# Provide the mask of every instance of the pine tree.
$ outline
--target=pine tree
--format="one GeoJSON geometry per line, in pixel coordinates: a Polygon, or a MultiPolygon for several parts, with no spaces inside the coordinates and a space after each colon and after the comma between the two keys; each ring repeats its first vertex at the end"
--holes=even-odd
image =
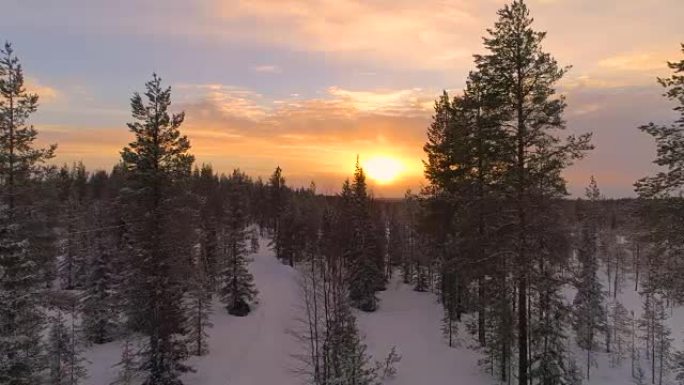
{"type": "Polygon", "coordinates": [[[100,243],[90,266],[90,271],[86,282],[86,286],[81,299],[81,304],[83,311],[83,325],[85,337],[88,341],[98,344],[103,344],[113,340],[119,325],[117,321],[118,315],[115,302],[111,263],[112,255],[111,250],[107,249],[106,246],[100,243]]]}
{"type": "Polygon", "coordinates": [[[51,326],[49,334],[48,351],[49,367],[50,371],[49,376],[51,385],[77,385],[86,378],[87,373],[84,365],[85,361],[81,354],[81,344],[79,335],[79,331],[76,325],[76,314],[74,305],[69,315],[68,327],[62,314],[62,311],[58,309],[56,314],[51,321],[51,326]]]}
{"type": "Polygon", "coordinates": [[[636,385],[646,385],[647,381],[645,377],[645,373],[643,369],[639,363],[636,369],[636,374],[633,379],[633,383],[636,385]]]}
{"type": "MultiPolygon", "coordinates": [[[[677,191],[684,183],[684,176],[681,172],[684,156],[682,152],[684,137],[684,59],[677,62],[669,62],[668,66],[675,73],[669,78],[659,78],[658,82],[666,89],[665,97],[678,104],[674,109],[680,116],[671,126],[662,126],[651,123],[638,128],[654,137],[657,147],[657,157],[654,163],[660,166],[667,166],[669,172],[661,172],[654,176],[643,178],[635,183],[636,190],[640,196],[646,198],[668,196],[669,192],[677,191]]],[[[681,45],[682,53],[684,53],[684,44],[681,45]]]]}
{"type": "Polygon", "coordinates": [[[368,194],[365,174],[357,159],[353,182],[351,184],[347,181],[343,186],[342,199],[342,213],[344,217],[345,225],[349,226],[346,236],[347,249],[346,254],[349,294],[350,301],[353,306],[365,311],[371,312],[377,310],[378,302],[375,292],[384,286],[384,258],[374,238],[375,231],[371,211],[371,199],[368,194]]]}
{"type": "Polygon", "coordinates": [[[18,239],[17,230],[17,224],[10,223],[5,206],[0,209],[0,271],[2,275],[0,282],[0,347],[0,383],[12,385],[27,385],[39,383],[41,371],[44,366],[43,346],[41,340],[41,334],[44,322],[37,291],[39,282],[34,261],[29,258],[27,241],[18,239]]]}
{"type": "Polygon", "coordinates": [[[239,316],[246,316],[251,310],[249,303],[254,300],[257,294],[253,281],[253,277],[247,268],[248,243],[250,239],[250,233],[248,232],[246,190],[247,177],[236,169],[227,183],[228,193],[226,214],[227,220],[222,229],[222,240],[223,266],[220,276],[220,284],[219,293],[221,300],[226,306],[229,314],[239,316]]]}
{"type": "Polygon", "coordinates": [[[88,176],[85,167],[82,163],[76,163],[69,169],[66,165],[60,170],[61,194],[65,227],[63,236],[61,240],[61,254],[58,258],[59,260],[58,269],[62,288],[68,290],[82,288],[84,284],[84,279],[87,275],[86,269],[87,261],[87,244],[82,231],[86,226],[85,221],[86,216],[85,207],[86,184],[88,176]]]}
{"type": "Polygon", "coordinates": [[[66,383],[67,374],[64,362],[67,358],[70,343],[67,329],[64,322],[61,310],[59,310],[51,323],[50,332],[49,334],[48,351],[50,374],[50,384],[60,385],[66,383]]]}
{"type": "Polygon", "coordinates": [[[199,241],[200,247],[199,263],[205,270],[205,274],[212,289],[216,287],[216,277],[218,269],[218,240],[219,224],[222,219],[220,216],[223,212],[223,201],[221,194],[218,176],[214,173],[213,168],[209,165],[203,164],[201,169],[195,169],[193,176],[194,185],[193,188],[194,194],[200,198],[199,219],[200,237],[199,241]]]}
{"type": "Polygon", "coordinates": [[[456,290],[450,287],[454,280],[452,279],[446,279],[447,284],[442,286],[445,292],[443,296],[443,306],[442,331],[443,335],[447,338],[449,347],[458,346],[457,337],[458,339],[458,332],[459,320],[457,319],[456,290]]]}
{"type": "Polygon", "coordinates": [[[330,382],[332,384],[347,384],[370,385],[376,385],[378,375],[375,367],[371,366],[370,358],[366,352],[366,345],[361,341],[354,319],[348,308],[341,316],[336,327],[341,328],[339,337],[340,339],[338,356],[339,370],[334,375],[330,382]]]}
{"type": "Polygon", "coordinates": [[[124,337],[120,360],[115,366],[119,368],[117,378],[109,385],[133,385],[138,376],[137,367],[138,369],[139,364],[136,359],[136,355],[133,348],[130,334],[124,337]]]}
{"type": "Polygon", "coordinates": [[[405,253],[405,228],[400,217],[399,213],[395,211],[390,216],[388,223],[388,257],[386,265],[386,273],[387,279],[391,279],[394,269],[402,267],[404,263],[405,253]]]}
{"type": "Polygon", "coordinates": [[[678,350],[673,354],[672,359],[672,369],[675,375],[674,379],[677,381],[677,385],[684,385],[684,351],[678,350]]]}
{"type": "Polygon", "coordinates": [[[170,115],[168,109],[171,103],[171,89],[162,87],[160,78],[154,73],[152,80],[146,83],[146,104],[137,92],[131,99],[132,114],[135,122],[127,125],[136,138],[121,152],[126,179],[126,187],[121,193],[127,209],[127,224],[131,259],[128,268],[136,268],[127,276],[129,325],[148,338],[141,351],[140,369],[148,374],[143,385],[181,385],[180,375],[191,369],[183,363],[188,354],[185,343],[186,310],[183,306],[183,299],[187,284],[186,276],[192,250],[194,230],[188,229],[194,220],[187,201],[186,185],[194,158],[188,152],[190,144],[187,138],[181,135],[179,129],[184,119],[184,113],[170,115]]]}
{"type": "Polygon", "coordinates": [[[4,187],[3,196],[3,201],[7,206],[8,214],[11,219],[24,213],[19,205],[23,200],[28,198],[25,193],[31,178],[41,172],[40,164],[54,156],[55,144],[43,149],[35,148],[34,143],[38,134],[34,127],[28,123],[29,116],[36,111],[38,106],[38,95],[27,92],[24,86],[24,79],[22,67],[10,43],[5,43],[4,49],[0,49],[0,130],[0,173],[4,187]]]}
{"type": "Polygon", "coordinates": [[[567,372],[566,377],[566,385],[582,385],[582,376],[581,372],[574,359],[575,358],[570,358],[569,360],[567,372]]]}
{"type": "Polygon", "coordinates": [[[210,320],[210,316],[212,312],[212,295],[210,283],[206,273],[206,268],[199,263],[194,269],[191,286],[189,290],[188,306],[189,312],[187,319],[188,321],[188,348],[191,354],[198,356],[206,355],[209,351],[209,345],[207,329],[213,326],[210,320]]]}
{"type": "Polygon", "coordinates": [[[43,219],[37,213],[36,197],[29,193],[34,178],[42,174],[42,163],[53,156],[55,145],[43,149],[35,148],[34,143],[37,138],[37,131],[28,122],[30,115],[37,110],[39,95],[28,93],[24,87],[23,70],[9,43],[5,43],[4,49],[0,49],[0,183],[2,187],[0,214],[0,269],[2,276],[0,283],[0,338],[3,342],[0,346],[0,384],[25,385],[38,383],[44,363],[41,333],[45,324],[39,303],[39,287],[51,266],[45,253],[35,252],[42,246],[40,236],[45,227],[35,228],[44,224],[35,222],[43,219]]]}
{"type": "MultiPolygon", "coordinates": [[[[285,179],[282,174],[282,170],[278,165],[269,179],[268,186],[268,199],[267,224],[272,236],[272,240],[270,244],[274,251],[277,258],[282,260],[282,249],[283,236],[280,232],[281,227],[280,224],[281,216],[286,205],[286,198],[287,188],[285,184],[285,179]]],[[[293,266],[293,261],[282,261],[288,263],[293,266]]]]}
{"type": "MultiPolygon", "coordinates": [[[[658,385],[663,385],[663,376],[669,372],[671,357],[670,353],[672,338],[670,337],[671,333],[667,323],[668,317],[663,299],[661,298],[656,301],[655,308],[655,322],[654,326],[655,340],[656,347],[655,352],[654,361],[657,361],[658,371],[657,376],[658,380],[657,381],[658,385]]],[[[655,375],[652,377],[655,379],[655,375]]]]}
{"type": "Polygon", "coordinates": [[[581,271],[577,281],[577,291],[573,303],[573,307],[575,312],[573,325],[577,336],[578,345],[587,351],[587,379],[590,379],[590,369],[595,363],[593,353],[597,348],[597,338],[599,333],[606,331],[607,316],[605,310],[602,288],[598,278],[597,229],[596,215],[593,211],[601,195],[593,176],[586,193],[590,206],[580,230],[580,243],[577,255],[581,266],[581,271]]]}
{"type": "Polygon", "coordinates": [[[535,243],[532,239],[531,225],[536,217],[536,205],[540,199],[550,199],[562,196],[566,193],[561,171],[590,148],[590,135],[571,136],[563,142],[554,131],[565,128],[562,115],[566,103],[562,97],[555,97],[554,85],[565,73],[552,56],[542,50],[541,44],[546,34],[533,30],[528,8],[523,0],[515,0],[498,12],[499,19],[484,40],[485,47],[489,52],[484,55],[476,55],[476,62],[484,84],[496,90],[502,99],[500,105],[502,126],[506,128],[507,145],[501,149],[507,159],[505,167],[508,188],[506,194],[513,207],[510,215],[515,224],[513,237],[514,269],[517,297],[517,334],[518,380],[519,385],[528,385],[529,347],[528,291],[533,261],[532,254],[535,243]]]}
{"type": "MultiPolygon", "coordinates": [[[[109,236],[103,231],[98,231],[93,240],[94,246],[92,259],[89,266],[81,301],[84,335],[87,341],[97,344],[107,343],[113,340],[119,328],[119,313],[116,305],[115,280],[113,276],[112,261],[115,256],[115,250],[109,236]]],[[[95,215],[100,218],[107,212],[98,210],[95,215]]],[[[98,227],[103,228],[103,221],[95,222],[98,227]]]]}
{"type": "MultiPolygon", "coordinates": [[[[661,125],[650,123],[638,128],[655,138],[657,156],[653,163],[666,170],[639,180],[635,183],[635,188],[643,203],[639,213],[642,220],[642,227],[647,231],[644,237],[649,243],[647,281],[645,285],[650,286],[647,291],[657,290],[671,297],[680,298],[684,290],[680,277],[684,267],[681,256],[684,230],[684,201],[681,196],[681,190],[684,185],[684,174],[681,169],[684,164],[684,92],[684,58],[678,61],[668,63],[669,68],[674,72],[670,78],[659,78],[658,82],[665,88],[664,96],[675,104],[674,110],[678,117],[671,125],[661,125]]],[[[684,44],[680,47],[684,54],[684,44]]]]}
{"type": "Polygon", "coordinates": [[[611,356],[611,363],[613,367],[617,367],[621,366],[623,361],[626,357],[631,330],[631,319],[629,314],[625,307],[618,301],[614,301],[608,306],[609,314],[607,327],[610,328],[610,334],[613,336],[612,341],[613,346],[610,350],[611,356]]]}

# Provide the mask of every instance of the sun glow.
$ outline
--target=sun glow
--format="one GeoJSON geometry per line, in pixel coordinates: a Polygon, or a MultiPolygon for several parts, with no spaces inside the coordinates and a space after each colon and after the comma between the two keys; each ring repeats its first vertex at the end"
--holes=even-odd
{"type": "Polygon", "coordinates": [[[401,161],[395,158],[387,156],[374,156],[362,161],[361,164],[368,177],[370,178],[379,184],[383,185],[392,183],[398,178],[405,168],[401,161]]]}

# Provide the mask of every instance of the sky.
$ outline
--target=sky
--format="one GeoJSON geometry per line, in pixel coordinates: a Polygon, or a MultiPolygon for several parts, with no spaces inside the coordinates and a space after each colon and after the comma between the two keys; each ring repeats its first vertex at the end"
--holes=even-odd
{"type": "MultiPolygon", "coordinates": [[[[435,99],[444,89],[457,94],[473,65],[472,54],[483,53],[482,38],[497,19],[496,11],[507,2],[496,0],[117,0],[3,0],[0,38],[12,42],[24,68],[28,88],[40,95],[40,108],[31,121],[39,131],[41,144],[58,143],[57,165],[81,160],[91,169],[109,169],[118,161],[120,149],[133,139],[125,124],[130,121],[130,98],[156,71],[172,89],[172,111],[187,113],[182,132],[188,136],[198,163],[211,163],[216,170],[228,173],[235,168],[266,178],[279,164],[290,186],[307,185],[314,180],[320,193],[336,193],[353,170],[357,154],[367,168],[397,168],[398,174],[389,183],[380,176],[370,180],[376,197],[401,197],[408,188],[417,191],[424,182],[422,171],[423,147],[435,99]]],[[[593,174],[607,197],[633,196],[633,181],[654,172],[655,147],[651,138],[636,128],[651,121],[664,124],[674,121],[673,105],[664,98],[655,78],[669,75],[666,61],[681,60],[680,43],[684,41],[684,0],[528,0],[536,29],[549,32],[543,45],[561,64],[573,66],[557,87],[567,98],[566,118],[569,133],[593,132],[594,151],[565,172],[571,194],[579,197],[593,174]]]]}

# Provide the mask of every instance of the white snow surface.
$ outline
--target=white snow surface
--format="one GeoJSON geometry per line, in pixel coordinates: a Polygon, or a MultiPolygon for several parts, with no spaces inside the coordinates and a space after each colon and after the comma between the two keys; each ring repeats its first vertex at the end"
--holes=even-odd
{"type": "MultiPolygon", "coordinates": [[[[220,303],[216,301],[211,319],[214,325],[209,331],[210,354],[202,357],[193,357],[189,362],[197,372],[184,375],[183,382],[188,385],[300,385],[305,381],[292,370],[299,365],[292,355],[303,352],[300,344],[289,331],[298,328],[297,311],[300,301],[297,270],[280,263],[264,246],[250,265],[259,292],[258,303],[249,315],[241,318],[228,315],[220,303]]],[[[370,353],[375,360],[383,360],[394,345],[403,359],[396,365],[397,377],[384,381],[389,385],[487,385],[497,383],[476,365],[480,354],[466,347],[473,342],[460,325],[461,347],[450,348],[441,332],[442,309],[433,293],[417,293],[395,278],[388,285],[387,290],[378,294],[381,300],[379,310],[372,313],[357,312],[357,321],[370,353]]],[[[107,385],[115,379],[117,369],[112,366],[119,360],[121,342],[114,342],[90,348],[87,353],[89,377],[84,384],[107,385]]],[[[629,358],[618,368],[611,368],[607,354],[595,353],[599,368],[592,368],[590,385],[619,385],[632,383],[629,358]]],[[[641,311],[641,300],[629,279],[618,297],[628,310],[634,310],[638,317],[641,311]]],[[[684,319],[684,311],[678,307],[670,320],[675,346],[679,346],[682,334],[678,327],[684,319]]],[[[579,369],[585,370],[583,359],[585,353],[577,348],[576,352],[579,369]]],[[[643,368],[649,381],[648,364],[644,359],[643,368]]]]}

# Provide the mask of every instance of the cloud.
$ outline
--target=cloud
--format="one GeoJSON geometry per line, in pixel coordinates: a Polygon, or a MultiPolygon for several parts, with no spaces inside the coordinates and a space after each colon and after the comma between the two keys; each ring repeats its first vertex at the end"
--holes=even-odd
{"type": "Polygon", "coordinates": [[[564,91],[572,91],[578,89],[607,89],[624,87],[633,84],[633,79],[618,79],[605,76],[600,77],[587,75],[573,76],[571,74],[563,78],[559,83],[559,88],[564,91]]]}
{"type": "Polygon", "coordinates": [[[179,103],[193,106],[193,111],[201,116],[207,116],[211,117],[218,113],[223,113],[228,114],[238,119],[255,120],[259,120],[265,118],[267,114],[267,108],[263,105],[264,99],[262,95],[253,91],[240,87],[217,84],[182,84],[175,87],[180,93],[179,103]],[[204,105],[210,105],[212,108],[202,108],[204,105]],[[214,109],[218,107],[218,111],[214,109]]]}
{"type": "MultiPolygon", "coordinates": [[[[366,59],[374,61],[392,58],[392,67],[448,68],[463,59],[468,60],[473,51],[469,48],[480,43],[465,31],[472,31],[481,20],[475,15],[477,8],[469,2],[460,0],[447,2],[442,0],[428,0],[420,2],[405,0],[386,1],[344,0],[335,1],[321,0],[237,0],[228,2],[216,2],[214,6],[219,19],[216,24],[237,24],[249,22],[254,28],[230,31],[230,35],[259,41],[264,44],[285,46],[293,49],[331,53],[341,58],[351,60],[366,59]]],[[[222,34],[225,30],[217,28],[215,33],[222,34]]]]}
{"type": "Polygon", "coordinates": [[[602,59],[598,63],[599,67],[615,70],[626,71],[647,71],[649,72],[667,69],[668,53],[666,52],[633,52],[631,53],[624,53],[602,59]]]}
{"type": "Polygon", "coordinates": [[[423,115],[433,107],[435,98],[435,92],[427,92],[419,88],[410,89],[394,90],[360,91],[348,90],[337,87],[331,87],[327,90],[330,95],[348,103],[352,107],[358,111],[368,113],[370,112],[391,115],[423,115]]]}
{"type": "Polygon", "coordinates": [[[37,79],[32,77],[26,77],[25,80],[25,87],[27,90],[29,92],[38,94],[40,103],[43,104],[52,104],[56,102],[65,95],[55,88],[51,86],[46,85],[37,79]]]}
{"type": "Polygon", "coordinates": [[[252,68],[253,71],[259,73],[278,74],[282,73],[282,69],[278,66],[274,65],[258,65],[253,67],[252,68]]]}

